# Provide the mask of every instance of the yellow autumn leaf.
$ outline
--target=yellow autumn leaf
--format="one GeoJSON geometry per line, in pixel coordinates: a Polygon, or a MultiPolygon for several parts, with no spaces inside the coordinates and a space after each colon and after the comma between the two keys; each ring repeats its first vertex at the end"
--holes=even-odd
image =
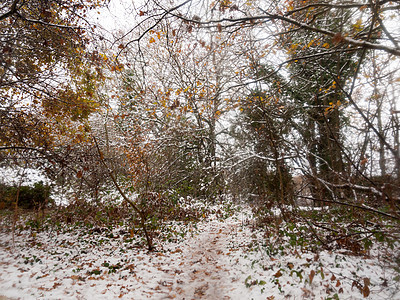
{"type": "Polygon", "coordinates": [[[149,41],[149,43],[154,43],[155,41],[154,37],[151,37],[149,41]]]}
{"type": "Polygon", "coordinates": [[[358,19],[356,23],[352,25],[353,29],[358,32],[363,30],[362,20],[360,19],[358,19]]]}
{"type": "Polygon", "coordinates": [[[323,46],[324,48],[329,49],[329,47],[330,47],[328,43],[324,43],[323,46]]]}

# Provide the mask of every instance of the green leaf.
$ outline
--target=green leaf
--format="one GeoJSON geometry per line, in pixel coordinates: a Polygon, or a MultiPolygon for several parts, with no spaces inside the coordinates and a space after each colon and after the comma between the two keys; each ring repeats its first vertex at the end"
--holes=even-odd
{"type": "Polygon", "coordinates": [[[251,280],[251,275],[250,275],[245,279],[245,283],[246,287],[250,287],[251,285],[250,283],[249,285],[249,280],[251,280]]]}

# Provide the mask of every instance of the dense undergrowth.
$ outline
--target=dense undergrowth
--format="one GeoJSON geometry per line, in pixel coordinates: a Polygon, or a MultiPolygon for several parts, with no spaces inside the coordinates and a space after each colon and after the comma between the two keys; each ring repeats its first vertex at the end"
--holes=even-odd
{"type": "MultiPolygon", "coordinates": [[[[253,217],[250,221],[254,229],[261,230],[264,234],[267,247],[272,255],[282,250],[282,245],[303,251],[317,253],[323,250],[337,250],[342,249],[345,253],[358,256],[368,256],[374,245],[379,244],[393,251],[398,245],[400,232],[398,222],[389,220],[371,213],[365,212],[361,214],[357,211],[339,207],[293,207],[289,206],[267,209],[261,205],[252,205],[253,217]],[[268,240],[274,236],[273,244],[268,240]]],[[[107,234],[117,227],[121,229],[128,238],[143,236],[136,244],[145,247],[140,217],[127,203],[101,202],[96,203],[78,200],[67,206],[54,206],[44,209],[1,209],[1,226],[4,231],[14,230],[18,231],[29,230],[34,234],[44,231],[67,231],[76,228],[99,234],[107,234]]],[[[185,236],[189,227],[193,228],[198,222],[206,220],[210,216],[225,219],[241,209],[241,206],[225,199],[213,204],[190,198],[183,198],[171,200],[157,198],[142,209],[146,214],[146,228],[150,232],[151,238],[159,242],[176,240],[185,236]]],[[[390,258],[396,268],[400,269],[400,256],[390,258]]]]}
{"type": "MultiPolygon", "coordinates": [[[[77,230],[83,230],[89,233],[108,235],[112,232],[114,228],[119,228],[127,240],[134,242],[139,247],[145,247],[146,242],[143,236],[143,230],[140,217],[127,203],[111,201],[95,203],[77,200],[66,206],[59,206],[53,205],[47,208],[28,209],[22,208],[0,210],[1,218],[1,227],[3,231],[30,231],[33,236],[40,232],[65,232],[77,230]]],[[[225,201],[216,206],[206,202],[189,198],[184,198],[169,200],[158,198],[141,208],[145,212],[146,220],[145,225],[153,240],[160,242],[177,240],[184,237],[187,232],[197,223],[206,219],[211,215],[224,219],[231,216],[237,207],[225,201]]]]}
{"type": "MultiPolygon", "coordinates": [[[[396,220],[391,220],[375,214],[367,212],[361,212],[343,207],[326,206],[322,207],[286,207],[266,210],[259,206],[255,206],[253,210],[256,217],[258,227],[264,228],[266,236],[273,235],[288,238],[291,246],[295,246],[308,251],[317,252],[323,250],[335,250],[342,249],[352,255],[367,255],[374,244],[381,244],[393,250],[400,240],[400,223],[396,220]]],[[[396,259],[400,262],[400,257],[396,259]]]]}

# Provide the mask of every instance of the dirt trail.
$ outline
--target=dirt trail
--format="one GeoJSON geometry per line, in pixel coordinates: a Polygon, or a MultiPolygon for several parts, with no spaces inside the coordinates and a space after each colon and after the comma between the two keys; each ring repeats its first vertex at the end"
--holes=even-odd
{"type": "Polygon", "coordinates": [[[182,250],[182,259],[179,270],[175,270],[174,274],[170,274],[162,284],[163,286],[167,287],[168,291],[161,299],[183,299],[187,300],[198,299],[217,299],[227,300],[232,299],[229,297],[230,291],[226,289],[236,280],[230,274],[228,267],[229,261],[229,235],[237,231],[237,224],[228,224],[217,222],[212,222],[209,231],[202,232],[198,235],[193,237],[189,244],[189,246],[182,250]]]}
{"type": "MultiPolygon", "coordinates": [[[[241,254],[249,233],[238,218],[232,217],[222,220],[211,220],[190,225],[186,224],[184,240],[161,244],[158,251],[150,252],[130,246],[133,244],[117,234],[101,246],[96,243],[104,239],[103,235],[77,235],[77,231],[62,233],[50,237],[47,233],[36,236],[37,246],[32,247],[27,231],[18,236],[19,247],[12,253],[8,251],[0,251],[0,268],[3,272],[0,277],[0,289],[3,295],[21,299],[64,299],[65,297],[73,299],[92,299],[95,294],[97,299],[146,299],[157,300],[161,299],[200,300],[208,299],[217,300],[234,300],[246,298],[247,290],[243,292],[244,282],[248,272],[241,254]],[[192,232],[190,226],[196,227],[192,232]]],[[[3,234],[4,240],[10,240],[9,235],[3,234]]]]}

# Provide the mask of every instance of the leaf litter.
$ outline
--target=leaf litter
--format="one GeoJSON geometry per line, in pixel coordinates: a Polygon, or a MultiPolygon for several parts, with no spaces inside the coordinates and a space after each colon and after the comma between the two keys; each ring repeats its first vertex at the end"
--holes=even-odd
{"type": "Polygon", "coordinates": [[[251,210],[243,207],[227,218],[221,218],[221,207],[216,207],[213,214],[194,226],[186,224],[176,225],[190,227],[183,238],[159,242],[156,252],[148,252],[132,239],[132,233],[117,226],[108,230],[92,230],[76,227],[65,230],[39,232],[34,234],[29,230],[22,230],[15,237],[15,246],[13,246],[11,232],[2,227],[0,234],[0,295],[13,299],[94,299],[143,299],[342,299],[400,299],[399,270],[382,257],[396,255],[395,250],[381,249],[376,245],[367,256],[353,256],[337,250],[313,252],[298,248],[272,235],[266,236],[264,231],[257,229],[247,220],[252,220],[251,210]]]}

